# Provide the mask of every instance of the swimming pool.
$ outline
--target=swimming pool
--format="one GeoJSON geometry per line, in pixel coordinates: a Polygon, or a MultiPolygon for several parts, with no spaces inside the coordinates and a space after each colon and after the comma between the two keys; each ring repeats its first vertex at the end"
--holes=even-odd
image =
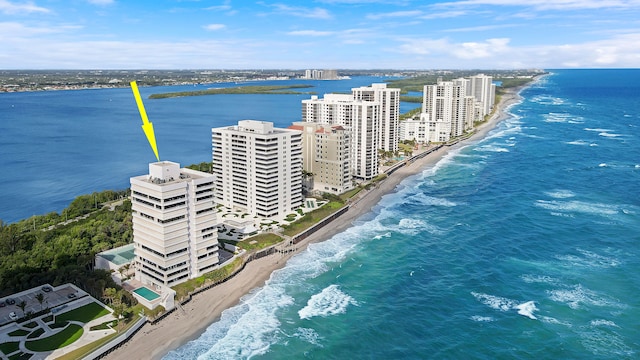
{"type": "Polygon", "coordinates": [[[144,286],[134,290],[134,292],[149,301],[152,301],[160,297],[160,295],[144,286]]]}

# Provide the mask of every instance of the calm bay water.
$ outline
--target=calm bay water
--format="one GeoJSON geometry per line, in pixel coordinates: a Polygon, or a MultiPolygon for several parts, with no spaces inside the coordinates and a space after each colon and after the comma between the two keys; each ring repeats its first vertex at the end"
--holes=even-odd
{"type": "Polygon", "coordinates": [[[221,320],[211,325],[201,337],[168,354],[165,359],[280,359],[301,358],[324,359],[364,358],[381,359],[495,359],[528,358],[557,359],[630,359],[639,357],[640,231],[640,154],[637,97],[640,92],[640,70],[557,71],[523,91],[524,102],[511,108],[513,116],[499,125],[485,140],[452,150],[446,158],[420,174],[404,180],[396,193],[387,195],[371,212],[355,222],[351,228],[297,255],[271,277],[267,284],[244,297],[240,304],[224,312],[221,320]]]}
{"type": "MultiPolygon", "coordinates": [[[[119,89],[82,90],[0,94],[0,174],[4,175],[0,191],[0,220],[12,222],[35,215],[64,209],[76,196],[109,189],[125,189],[129,187],[129,177],[148,172],[148,163],[156,160],[141,128],[141,121],[131,89],[119,89]]],[[[274,122],[275,126],[286,127],[301,119],[301,100],[310,98],[310,95],[221,95],[149,100],[148,95],[155,93],[250,85],[310,84],[315,87],[300,91],[314,91],[320,96],[330,92],[348,92],[352,87],[365,86],[388,79],[379,77],[356,77],[350,80],[332,81],[300,80],[210,84],[205,85],[140,88],[149,119],[153,123],[161,160],[171,160],[187,165],[211,160],[211,128],[236,124],[241,119],[254,119],[274,122]]],[[[417,106],[417,104],[402,104],[402,112],[417,106]]]]}

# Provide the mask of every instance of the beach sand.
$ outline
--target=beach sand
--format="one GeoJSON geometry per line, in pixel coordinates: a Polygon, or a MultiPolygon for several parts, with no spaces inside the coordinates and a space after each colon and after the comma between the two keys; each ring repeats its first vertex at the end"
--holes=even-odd
{"type": "MultiPolygon", "coordinates": [[[[354,220],[367,213],[380,201],[383,195],[394,192],[397,186],[407,177],[420,172],[429,166],[434,164],[450,151],[452,147],[444,147],[396,171],[374,188],[368,191],[362,191],[349,210],[328,225],[315,232],[297,245],[297,251],[285,255],[275,254],[248,263],[244,270],[227,282],[194,296],[191,301],[154,325],[146,324],[127,342],[104,358],[112,360],[119,359],[159,359],[170,351],[200,336],[210,324],[218,320],[223,311],[238,304],[241,298],[255,288],[263,286],[273,271],[283,267],[288,259],[298,253],[305,250],[308,244],[326,240],[350,227],[354,220]]],[[[481,139],[501,121],[509,117],[506,108],[520,100],[518,89],[509,89],[502,96],[494,114],[488,121],[479,125],[474,135],[453,147],[458,147],[481,139]]]]}

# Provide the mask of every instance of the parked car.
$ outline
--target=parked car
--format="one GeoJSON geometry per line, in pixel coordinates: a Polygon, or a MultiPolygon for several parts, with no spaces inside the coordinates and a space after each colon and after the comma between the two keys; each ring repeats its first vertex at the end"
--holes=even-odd
{"type": "Polygon", "coordinates": [[[66,296],[70,299],[76,298],[76,294],[75,293],[71,293],[66,296]]]}
{"type": "Polygon", "coordinates": [[[48,286],[44,285],[46,286],[43,286],[41,289],[43,290],[41,291],[48,292],[52,291],[52,288],[48,286]]]}
{"type": "Polygon", "coordinates": [[[7,306],[5,305],[7,304],[3,301],[1,302],[0,303],[0,308],[7,306]]]}
{"type": "Polygon", "coordinates": [[[14,299],[10,298],[7,298],[5,301],[7,305],[14,305],[16,303],[14,299]]]}
{"type": "Polygon", "coordinates": [[[9,318],[10,316],[11,320],[16,320],[18,318],[17,314],[13,311],[9,313],[9,318]]]}

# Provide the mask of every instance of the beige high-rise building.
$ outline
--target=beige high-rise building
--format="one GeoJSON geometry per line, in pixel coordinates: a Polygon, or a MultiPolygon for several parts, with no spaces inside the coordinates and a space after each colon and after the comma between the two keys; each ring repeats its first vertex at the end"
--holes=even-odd
{"type": "Polygon", "coordinates": [[[350,166],[350,145],[351,141],[350,132],[340,125],[329,125],[310,122],[296,122],[288,128],[302,131],[302,154],[304,171],[313,174],[311,191],[341,194],[353,188],[350,166]]]}
{"type": "Polygon", "coordinates": [[[210,174],[180,167],[178,163],[164,161],[149,164],[149,174],[130,178],[131,190],[134,247],[135,259],[135,278],[144,284],[160,286],[172,286],[215,269],[218,265],[218,250],[216,209],[214,203],[214,177],[210,174]]]}
{"type": "Polygon", "coordinates": [[[315,96],[302,102],[302,118],[304,122],[316,122],[321,124],[340,125],[350,131],[351,167],[351,173],[354,178],[365,180],[370,180],[378,175],[378,158],[380,122],[380,105],[379,101],[355,100],[351,94],[326,94],[323,100],[315,96]]]}
{"type": "Polygon", "coordinates": [[[240,120],[237,125],[212,129],[212,147],[213,173],[215,177],[216,202],[230,208],[244,211],[256,216],[271,218],[284,217],[302,205],[302,161],[301,132],[296,130],[275,128],[272,122],[252,120],[240,120]]]}

